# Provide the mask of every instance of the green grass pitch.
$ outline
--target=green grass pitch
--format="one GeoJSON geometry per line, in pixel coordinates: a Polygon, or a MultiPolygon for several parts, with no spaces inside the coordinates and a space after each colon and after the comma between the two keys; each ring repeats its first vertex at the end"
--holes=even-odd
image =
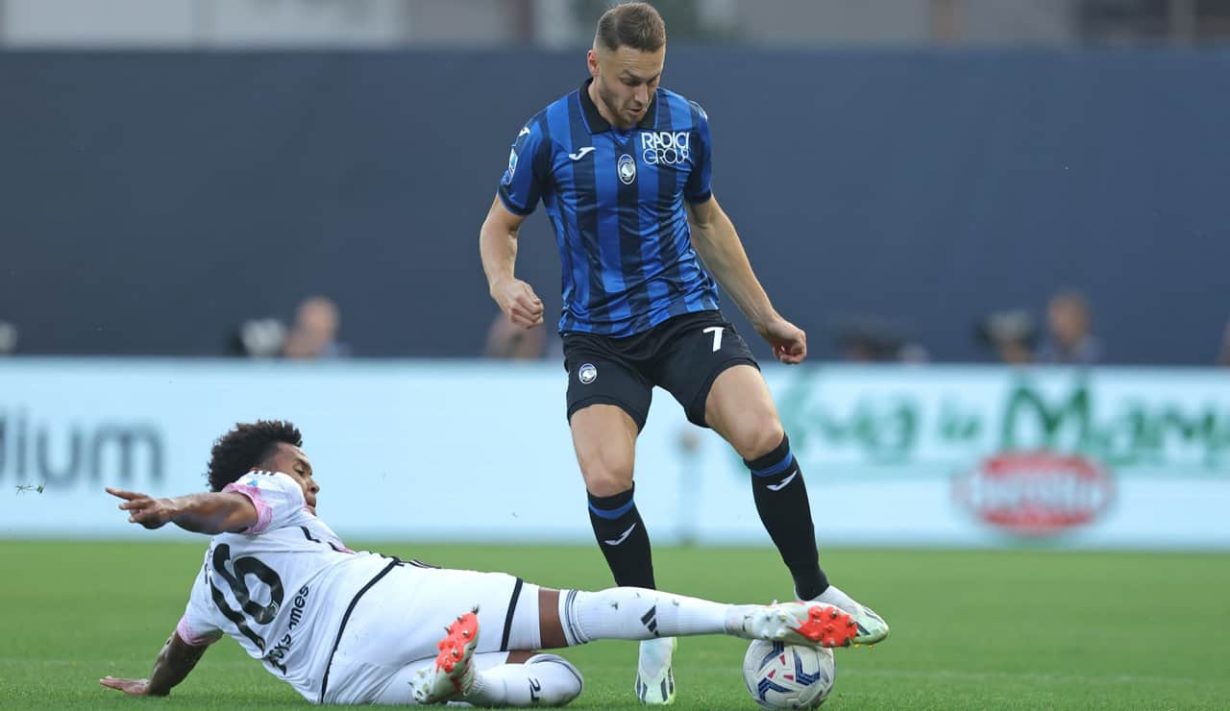
{"type": "MultiPolygon", "coordinates": [[[[999,551],[832,550],[821,559],[835,582],[876,608],[892,624],[893,635],[880,647],[837,651],[838,681],[825,709],[1230,709],[1230,555],[999,551]]],[[[0,709],[304,709],[310,706],[227,639],[213,647],[195,671],[167,700],[133,700],[96,685],[102,675],[142,677],[180,615],[204,548],[200,543],[85,543],[0,541],[0,709]]],[[[657,581],[664,589],[733,602],[765,601],[790,595],[786,574],[772,549],[661,549],[656,552],[657,581]]],[[[446,546],[397,544],[366,547],[449,566],[508,571],[548,586],[595,588],[607,586],[608,574],[596,548],[446,546]]],[[[753,709],[738,672],[745,642],[726,638],[682,639],[676,663],[679,709],[753,709]]],[[[586,675],[586,690],[573,708],[634,709],[635,643],[603,642],[564,652],[586,675]]]]}

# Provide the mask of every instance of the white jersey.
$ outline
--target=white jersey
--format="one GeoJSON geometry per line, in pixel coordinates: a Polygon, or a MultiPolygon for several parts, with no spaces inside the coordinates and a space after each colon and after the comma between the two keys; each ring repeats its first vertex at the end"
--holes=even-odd
{"type": "Polygon", "coordinates": [[[371,553],[350,551],[324,522],[307,509],[301,486],[285,473],[250,472],[222,491],[245,494],[257,508],[258,522],[243,533],[224,533],[213,537],[176,632],[189,645],[210,644],[224,633],[234,638],[253,658],[260,659],[269,671],[292,685],[310,701],[318,702],[342,622],[358,596],[393,565],[396,560],[371,553]]]}

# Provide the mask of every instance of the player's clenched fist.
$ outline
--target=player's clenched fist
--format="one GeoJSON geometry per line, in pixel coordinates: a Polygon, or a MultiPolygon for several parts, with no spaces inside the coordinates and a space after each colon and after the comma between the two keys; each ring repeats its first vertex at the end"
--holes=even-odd
{"type": "Polygon", "coordinates": [[[780,317],[757,329],[763,337],[773,346],[774,355],[780,362],[793,365],[802,362],[807,355],[806,340],[806,335],[804,331],[788,321],[780,317]]]}
{"type": "Polygon", "coordinates": [[[514,325],[528,329],[543,323],[544,304],[527,282],[515,279],[498,282],[492,289],[492,295],[504,313],[514,325]]]}

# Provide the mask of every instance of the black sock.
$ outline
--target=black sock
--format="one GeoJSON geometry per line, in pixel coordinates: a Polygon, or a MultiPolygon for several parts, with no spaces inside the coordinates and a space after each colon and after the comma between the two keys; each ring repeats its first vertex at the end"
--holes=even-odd
{"type": "Polygon", "coordinates": [[[590,518],[595,536],[618,586],[631,586],[655,589],[650,543],[646,530],[633,499],[634,488],[609,497],[598,497],[590,493],[588,497],[590,518]]]}
{"type": "Polygon", "coordinates": [[[779,551],[794,580],[796,594],[800,599],[809,600],[821,594],[829,585],[826,577],[819,564],[814,525],[803,477],[798,464],[790,450],[788,437],[784,436],[781,444],[768,454],[745,463],[751,471],[755,503],[762,522],[779,551]]]}

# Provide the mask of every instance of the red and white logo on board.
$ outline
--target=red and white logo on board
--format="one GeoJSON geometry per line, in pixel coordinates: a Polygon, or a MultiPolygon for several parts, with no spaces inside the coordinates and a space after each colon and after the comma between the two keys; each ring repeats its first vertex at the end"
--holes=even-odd
{"type": "Polygon", "coordinates": [[[1084,457],[1040,451],[1033,452],[1003,453],[983,461],[977,468],[954,479],[953,493],[956,500],[986,524],[1016,534],[1034,536],[1053,534],[1090,524],[1107,510],[1115,495],[1115,485],[1110,473],[1084,457]]]}

